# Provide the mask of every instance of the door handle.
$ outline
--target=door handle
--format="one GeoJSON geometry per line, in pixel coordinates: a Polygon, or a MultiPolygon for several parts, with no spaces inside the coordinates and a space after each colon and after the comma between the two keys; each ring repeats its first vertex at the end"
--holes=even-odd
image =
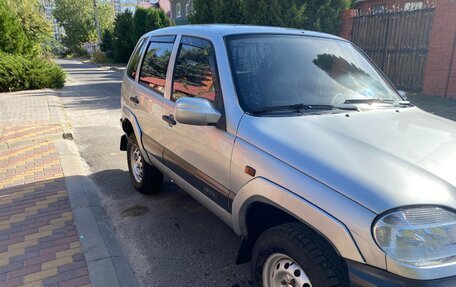
{"type": "Polygon", "coordinates": [[[132,97],[128,98],[131,99],[129,100],[136,104],[139,104],[139,101],[137,97],[132,97]]]}
{"type": "Polygon", "coordinates": [[[169,124],[171,126],[173,126],[177,124],[176,120],[175,120],[173,115],[171,114],[169,115],[162,115],[162,120],[163,120],[169,124]]]}

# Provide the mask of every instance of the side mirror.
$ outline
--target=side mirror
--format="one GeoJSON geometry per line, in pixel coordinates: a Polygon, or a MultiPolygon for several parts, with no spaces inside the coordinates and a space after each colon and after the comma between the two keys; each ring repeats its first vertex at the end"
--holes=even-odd
{"type": "Polygon", "coordinates": [[[404,99],[402,100],[407,100],[407,96],[405,91],[401,90],[398,91],[398,92],[401,97],[404,99]]]}
{"type": "Polygon", "coordinates": [[[215,109],[211,102],[206,99],[198,98],[181,98],[176,101],[175,108],[175,112],[174,112],[176,121],[183,124],[195,125],[202,126],[211,125],[215,125],[219,120],[221,116],[220,112],[215,109]]]}

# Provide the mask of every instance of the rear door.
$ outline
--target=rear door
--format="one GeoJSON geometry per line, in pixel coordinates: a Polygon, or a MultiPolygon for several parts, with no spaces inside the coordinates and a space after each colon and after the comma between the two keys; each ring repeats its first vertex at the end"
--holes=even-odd
{"type": "Polygon", "coordinates": [[[183,97],[196,97],[208,99],[222,113],[222,117],[217,126],[196,126],[177,123],[173,125],[166,124],[163,130],[164,162],[168,167],[221,207],[227,211],[231,211],[229,170],[231,153],[234,142],[234,136],[227,132],[224,123],[224,113],[223,96],[220,88],[215,51],[213,45],[209,40],[195,37],[182,36],[178,49],[174,66],[172,84],[169,99],[166,97],[163,116],[173,116],[175,101],[183,97]]]}
{"type": "Polygon", "coordinates": [[[136,84],[138,71],[139,71],[139,66],[142,53],[147,42],[147,38],[141,38],[138,42],[130,58],[124,75],[121,89],[122,99],[128,105],[133,112],[136,107],[130,99],[132,90],[132,87],[136,84]]]}
{"type": "Polygon", "coordinates": [[[135,107],[135,114],[139,123],[142,133],[142,143],[150,158],[155,158],[162,161],[163,148],[161,144],[163,136],[163,128],[165,124],[162,119],[165,90],[167,79],[167,72],[176,36],[152,36],[149,40],[145,48],[142,59],[136,85],[132,87],[132,100],[135,107]]]}

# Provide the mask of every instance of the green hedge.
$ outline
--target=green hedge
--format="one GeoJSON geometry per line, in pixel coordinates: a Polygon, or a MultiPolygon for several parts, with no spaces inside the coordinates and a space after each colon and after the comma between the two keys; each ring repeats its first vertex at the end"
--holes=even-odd
{"type": "Polygon", "coordinates": [[[30,59],[20,55],[15,55],[0,53],[0,92],[16,91],[30,89],[53,88],[62,88],[64,85],[66,76],[61,67],[49,60],[41,58],[34,58],[30,59]]]}

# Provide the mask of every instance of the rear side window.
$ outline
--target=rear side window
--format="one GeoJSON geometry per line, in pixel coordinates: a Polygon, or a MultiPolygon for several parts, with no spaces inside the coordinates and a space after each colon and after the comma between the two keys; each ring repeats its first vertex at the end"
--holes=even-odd
{"type": "Polygon", "coordinates": [[[142,49],[145,43],[145,39],[141,39],[138,43],[136,47],[131,56],[127,69],[127,74],[130,78],[135,79],[137,71],[138,65],[140,58],[142,49]]]}
{"type": "Polygon", "coordinates": [[[139,81],[143,84],[149,87],[159,93],[163,95],[164,94],[166,78],[167,71],[170,58],[173,47],[173,42],[167,42],[160,40],[160,42],[152,40],[149,44],[147,51],[144,57],[143,63],[141,69],[139,81]]]}
{"type": "Polygon", "coordinates": [[[207,40],[191,37],[183,37],[180,44],[173,80],[173,92],[170,100],[175,101],[182,97],[193,97],[204,98],[214,102],[219,91],[218,79],[214,49],[211,43],[207,40]]]}

